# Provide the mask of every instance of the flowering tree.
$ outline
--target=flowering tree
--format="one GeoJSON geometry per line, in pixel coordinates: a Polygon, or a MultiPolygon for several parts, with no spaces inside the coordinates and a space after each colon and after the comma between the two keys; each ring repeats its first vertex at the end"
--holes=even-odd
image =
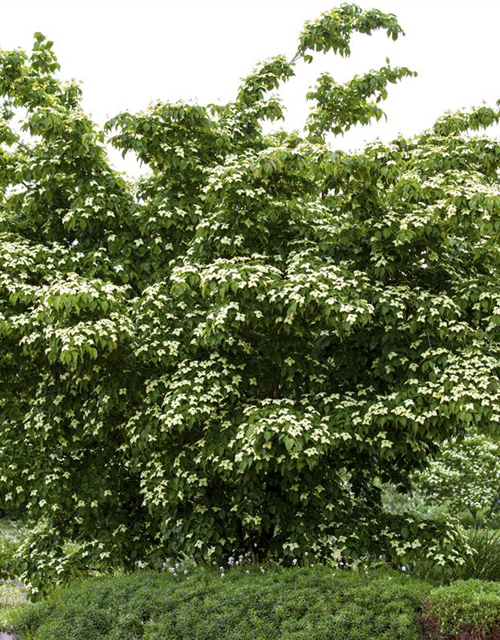
{"type": "Polygon", "coordinates": [[[406,68],[383,67],[341,84],[323,73],[307,96],[312,105],[303,133],[263,133],[261,121],[283,118],[282,105],[272,91],[294,75],[297,64],[310,63],[318,52],[349,56],[351,34],[383,30],[395,40],[402,32],[394,16],[343,4],[304,26],[294,59],[278,56],[263,63],[241,83],[235,101],[225,105],[155,104],[141,114],[122,113],[110,120],[103,132],[81,111],[79,86],[59,81],[51,42],[36,33],[33,52],[0,52],[0,345],[0,492],[7,509],[24,509],[41,524],[24,548],[28,573],[63,572],[69,552],[82,563],[129,563],[183,552],[202,558],[240,552],[289,557],[308,551],[337,558],[377,552],[402,559],[421,544],[441,562],[434,528],[383,513],[379,484],[387,480],[404,487],[409,471],[421,469],[443,440],[465,433],[471,426],[499,421],[499,189],[500,144],[485,137],[467,134],[499,120],[499,110],[485,107],[445,116],[419,137],[372,144],[359,154],[336,151],[329,138],[380,117],[388,85],[415,74],[406,68]],[[132,184],[110,167],[105,150],[105,137],[125,154],[133,151],[152,173],[132,184]]]}

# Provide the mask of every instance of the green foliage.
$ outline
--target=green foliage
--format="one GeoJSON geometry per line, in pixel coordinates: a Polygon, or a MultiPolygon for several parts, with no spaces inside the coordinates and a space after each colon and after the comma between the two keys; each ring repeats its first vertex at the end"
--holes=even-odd
{"type": "Polygon", "coordinates": [[[19,543],[11,540],[6,540],[2,539],[0,542],[0,579],[4,579],[11,578],[16,575],[20,574],[18,563],[14,557],[19,547],[19,543]]]}
{"type": "Polygon", "coordinates": [[[383,492],[383,507],[391,513],[398,514],[410,513],[418,519],[438,521],[442,521],[451,517],[449,512],[448,503],[445,501],[439,503],[431,502],[419,492],[413,489],[409,492],[404,488],[395,486],[391,484],[385,484],[381,487],[383,492]]]}
{"type": "Polygon", "coordinates": [[[16,580],[0,580],[0,631],[13,631],[12,627],[11,620],[16,617],[19,608],[27,605],[26,591],[20,582],[16,580]]]}
{"type": "Polygon", "coordinates": [[[491,530],[486,529],[469,532],[468,543],[471,550],[471,554],[466,556],[464,564],[458,569],[456,577],[464,579],[479,579],[489,581],[496,581],[500,582],[500,530],[491,530]]]}
{"type": "Polygon", "coordinates": [[[21,572],[21,568],[15,554],[17,553],[22,540],[26,534],[26,529],[21,523],[12,521],[8,519],[0,519],[0,630],[8,627],[10,617],[14,608],[26,604],[26,590],[18,578],[21,572]]]}
{"type": "Polygon", "coordinates": [[[20,566],[16,554],[19,549],[23,539],[27,533],[25,527],[17,523],[0,519],[0,581],[4,580],[17,578],[21,572],[20,566]]]}
{"type": "Polygon", "coordinates": [[[414,479],[414,487],[429,504],[441,504],[446,501],[448,511],[467,521],[469,516],[473,524],[486,526],[494,521],[500,514],[500,443],[487,435],[472,431],[462,439],[445,443],[436,459],[432,461],[426,470],[416,475],[414,479]]]}
{"type": "Polygon", "coordinates": [[[365,10],[354,4],[343,4],[331,11],[323,13],[318,20],[306,22],[300,37],[300,42],[297,56],[304,56],[307,62],[312,61],[312,56],[306,57],[306,51],[315,51],[326,52],[332,50],[343,57],[347,57],[351,54],[350,41],[352,34],[356,32],[369,35],[374,31],[380,29],[385,30],[388,36],[395,40],[404,33],[393,14],[385,14],[377,9],[365,10]]]}
{"type": "Polygon", "coordinates": [[[498,110],[483,108],[443,117],[434,128],[413,139],[371,144],[360,154],[335,151],[327,137],[380,116],[378,101],[385,98],[387,86],[412,73],[388,65],[340,86],[324,75],[309,96],[313,101],[307,137],[294,133],[263,134],[261,120],[283,116],[278,98],[268,93],[292,77],[298,64],[311,61],[312,52],[350,53],[350,35],[381,29],[394,39],[402,32],[394,16],[344,4],[304,27],[294,59],[278,56],[262,64],[242,82],[234,102],[224,105],[157,103],[141,114],[118,113],[102,131],[82,112],[79,86],[59,80],[51,42],[36,33],[33,52],[0,51],[0,495],[7,508],[26,511],[37,526],[23,545],[24,571],[35,588],[61,580],[75,571],[134,565],[140,559],[158,567],[167,555],[185,554],[201,560],[251,552],[257,557],[291,558],[306,551],[335,562],[368,554],[404,564],[417,551],[439,565],[458,559],[460,542],[454,529],[383,511],[380,482],[407,487],[410,472],[421,469],[444,441],[460,436],[474,425],[495,429],[499,421],[499,188],[500,144],[470,132],[498,121],[498,110]],[[104,140],[149,166],[152,174],[132,185],[109,166],[104,140]]]}
{"type": "Polygon", "coordinates": [[[337,83],[330,74],[324,73],[319,77],[317,86],[307,94],[307,100],[316,100],[316,107],[312,109],[307,124],[307,129],[312,139],[319,135],[320,139],[328,131],[338,134],[344,133],[357,124],[368,125],[373,119],[378,120],[385,116],[384,111],[376,104],[387,98],[387,84],[393,84],[406,77],[416,76],[416,73],[406,68],[392,68],[388,66],[368,73],[361,77],[356,76],[344,85],[337,83]],[[368,102],[367,98],[376,97],[375,102],[368,102]]]}
{"type": "Polygon", "coordinates": [[[411,567],[412,574],[428,581],[440,584],[446,584],[458,579],[466,580],[475,579],[500,582],[500,530],[479,529],[475,530],[465,530],[463,535],[469,551],[463,557],[463,561],[452,566],[446,565],[439,565],[423,556],[417,557],[411,567]]]}
{"type": "Polygon", "coordinates": [[[478,580],[467,580],[456,582],[449,586],[441,587],[432,591],[427,598],[425,613],[429,623],[434,623],[438,626],[440,633],[447,637],[452,635],[465,634],[460,636],[487,640],[497,636],[492,633],[494,629],[497,634],[500,629],[500,584],[495,582],[486,582],[478,580]]]}
{"type": "Polygon", "coordinates": [[[366,574],[307,567],[303,569],[273,570],[262,575],[256,568],[248,576],[243,568],[232,569],[223,577],[216,571],[205,571],[177,577],[146,572],[124,577],[86,580],[59,591],[46,601],[22,611],[14,622],[14,628],[28,640],[119,640],[140,640],[213,640],[261,640],[265,638],[279,638],[290,640],[313,640],[327,637],[333,640],[417,640],[419,636],[417,616],[427,585],[393,573],[377,572],[366,574]]]}

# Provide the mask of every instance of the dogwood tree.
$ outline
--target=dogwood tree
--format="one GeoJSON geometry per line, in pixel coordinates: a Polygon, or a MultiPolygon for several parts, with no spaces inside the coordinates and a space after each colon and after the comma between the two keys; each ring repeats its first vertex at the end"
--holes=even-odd
{"type": "Polygon", "coordinates": [[[342,84],[324,72],[306,97],[312,105],[303,133],[263,133],[262,121],[282,119],[283,106],[273,91],[293,77],[298,66],[326,52],[348,57],[352,34],[382,30],[395,40],[403,33],[393,15],[343,4],[304,26],[294,57],[277,56],[261,64],[242,81],[234,101],[227,104],[156,103],[140,114],[120,113],[101,131],[82,110],[80,87],[60,80],[52,43],[37,33],[31,55],[19,50],[0,53],[0,344],[0,492],[6,509],[25,510],[39,526],[25,546],[26,570],[31,575],[63,574],[70,560],[89,566],[163,560],[163,556],[183,553],[203,559],[245,553],[288,558],[307,552],[338,559],[380,552],[401,562],[419,546],[439,563],[456,547],[451,535],[443,538],[435,526],[383,513],[379,485],[386,480],[405,488],[409,472],[422,468],[443,441],[499,419],[499,143],[476,132],[499,120],[499,109],[484,107],[443,116],[432,129],[414,138],[372,143],[356,154],[336,150],[334,136],[380,117],[389,86],[415,73],[388,64],[342,84]],[[110,167],[105,141],[149,166],[151,174],[132,183],[110,167]]]}

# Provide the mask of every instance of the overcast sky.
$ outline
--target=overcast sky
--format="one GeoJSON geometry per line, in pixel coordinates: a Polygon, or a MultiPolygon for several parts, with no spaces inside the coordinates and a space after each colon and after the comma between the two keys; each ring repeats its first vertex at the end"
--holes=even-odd
{"type": "MultiPolygon", "coordinates": [[[[227,101],[234,98],[239,79],[251,71],[256,62],[276,54],[286,54],[291,58],[296,51],[297,37],[305,20],[317,18],[320,13],[340,3],[330,0],[0,0],[0,49],[31,48],[34,31],[41,31],[54,41],[64,77],[83,81],[86,108],[99,124],[122,110],[141,111],[153,100],[195,100],[201,103],[227,101]]],[[[357,4],[395,13],[407,36],[395,42],[381,34],[354,37],[352,44],[352,56],[348,61],[330,54],[298,69],[298,76],[281,91],[288,109],[286,128],[300,128],[307,114],[304,95],[318,73],[326,69],[338,80],[346,80],[353,75],[383,65],[388,55],[392,64],[407,66],[420,73],[417,79],[407,79],[391,89],[384,107],[389,121],[354,130],[334,144],[343,148],[356,148],[377,137],[388,141],[400,132],[410,136],[430,126],[443,112],[486,102],[492,105],[500,98],[499,74],[500,52],[500,0],[358,0],[357,4]]],[[[129,163],[126,168],[134,173],[133,164],[129,163]]]]}

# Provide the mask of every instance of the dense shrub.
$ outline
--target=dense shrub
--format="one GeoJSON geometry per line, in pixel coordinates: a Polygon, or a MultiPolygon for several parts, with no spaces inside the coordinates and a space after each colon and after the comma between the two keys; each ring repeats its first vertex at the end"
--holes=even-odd
{"type": "Polygon", "coordinates": [[[497,640],[500,636],[500,584],[495,582],[487,582],[478,580],[456,581],[449,586],[439,588],[431,592],[426,601],[424,622],[430,638],[445,638],[458,637],[462,640],[497,640]]]}
{"type": "Polygon", "coordinates": [[[262,575],[256,568],[248,576],[243,569],[232,569],[222,578],[216,571],[199,571],[192,575],[175,577],[170,575],[145,572],[124,577],[88,579],[58,591],[51,598],[18,615],[16,628],[26,640],[220,640],[378,640],[418,640],[418,625],[419,605],[426,591],[426,585],[396,573],[374,572],[369,574],[308,567],[269,571],[262,575]]]}

